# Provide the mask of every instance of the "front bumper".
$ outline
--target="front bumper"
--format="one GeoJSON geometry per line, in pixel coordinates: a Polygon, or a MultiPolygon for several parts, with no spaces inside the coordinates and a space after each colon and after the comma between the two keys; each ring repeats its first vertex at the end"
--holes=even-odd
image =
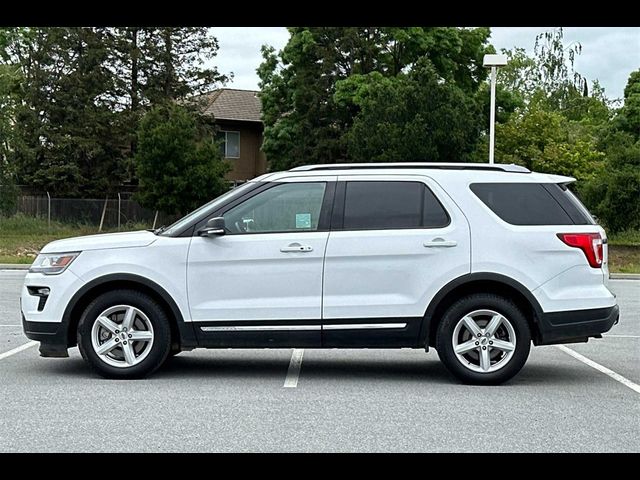
{"type": "Polygon", "coordinates": [[[68,336],[68,326],[64,319],[64,311],[72,296],[84,282],[68,268],[64,273],[57,275],[45,275],[41,273],[27,273],[20,297],[23,331],[29,339],[41,342],[39,353],[43,356],[64,357],[68,356],[67,349],[70,343],[68,336]],[[33,294],[33,290],[42,287],[49,288],[49,294],[45,301],[33,294]]]}
{"type": "Polygon", "coordinates": [[[586,342],[589,337],[598,337],[612,328],[619,320],[619,308],[617,304],[610,307],[591,309],[545,313],[539,316],[539,336],[537,345],[547,345],[563,343],[569,343],[586,342]]]}
{"type": "Polygon", "coordinates": [[[27,321],[23,313],[22,320],[23,330],[27,338],[40,342],[40,346],[39,350],[42,357],[68,357],[67,344],[67,325],[63,323],[41,322],[35,322],[27,321]]]}

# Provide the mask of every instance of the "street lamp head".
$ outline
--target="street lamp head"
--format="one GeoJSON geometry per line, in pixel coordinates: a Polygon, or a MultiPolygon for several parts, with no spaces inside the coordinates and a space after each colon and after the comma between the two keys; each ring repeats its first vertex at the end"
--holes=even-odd
{"type": "Polygon", "coordinates": [[[502,54],[485,54],[483,60],[483,67],[499,67],[507,65],[507,56],[502,54]]]}

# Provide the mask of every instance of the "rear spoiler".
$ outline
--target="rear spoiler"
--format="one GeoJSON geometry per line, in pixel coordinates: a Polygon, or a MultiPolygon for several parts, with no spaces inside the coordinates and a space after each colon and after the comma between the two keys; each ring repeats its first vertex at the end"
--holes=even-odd
{"type": "Polygon", "coordinates": [[[566,186],[570,183],[576,182],[576,178],[567,176],[558,175],[550,174],[546,174],[546,176],[549,180],[549,183],[554,183],[564,185],[566,186]]]}

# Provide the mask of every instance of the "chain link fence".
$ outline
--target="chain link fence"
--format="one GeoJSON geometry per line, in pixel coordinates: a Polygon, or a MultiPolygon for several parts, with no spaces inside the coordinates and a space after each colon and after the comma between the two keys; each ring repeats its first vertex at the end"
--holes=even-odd
{"type": "Polygon", "coordinates": [[[99,230],[119,228],[131,224],[143,224],[150,228],[171,223],[176,220],[177,216],[154,211],[144,208],[131,198],[131,194],[123,194],[112,197],[107,197],[100,199],[88,199],[56,198],[49,195],[22,195],[17,198],[16,213],[24,216],[45,218],[49,221],[56,221],[64,223],[95,225],[99,230]]]}
{"type": "MultiPolygon", "coordinates": [[[[46,219],[50,222],[55,221],[65,223],[91,225],[95,226],[101,231],[107,229],[121,229],[133,224],[143,225],[147,228],[154,228],[164,225],[168,225],[177,220],[179,216],[144,208],[133,199],[134,192],[122,192],[100,198],[79,199],[75,198],[56,198],[45,192],[18,195],[16,204],[15,213],[30,217],[37,217],[46,219]]],[[[245,182],[244,181],[229,182],[231,189],[245,182]]]]}

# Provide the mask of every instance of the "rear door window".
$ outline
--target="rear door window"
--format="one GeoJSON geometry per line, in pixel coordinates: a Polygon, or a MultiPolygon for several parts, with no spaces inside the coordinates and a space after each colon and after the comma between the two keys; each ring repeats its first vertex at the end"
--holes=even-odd
{"type": "Polygon", "coordinates": [[[520,183],[474,183],[470,187],[474,194],[505,222],[515,225],[559,225],[592,224],[593,220],[583,211],[576,206],[576,199],[568,192],[563,191],[561,186],[554,184],[520,183]]]}
{"type": "Polygon", "coordinates": [[[449,224],[449,218],[443,207],[429,188],[423,182],[391,181],[348,181],[346,185],[344,211],[343,229],[348,230],[392,229],[415,228],[434,228],[443,227],[449,224]]]}

